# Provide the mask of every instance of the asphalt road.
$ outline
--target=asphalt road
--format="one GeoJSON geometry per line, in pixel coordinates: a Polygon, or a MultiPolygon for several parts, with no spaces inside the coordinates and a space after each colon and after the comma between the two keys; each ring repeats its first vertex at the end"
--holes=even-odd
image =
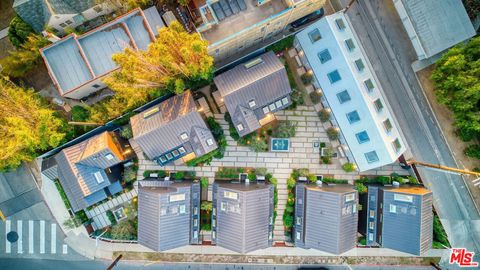
{"type": "MultiPolygon", "coordinates": [[[[6,258],[59,259],[82,260],[83,258],[63,243],[65,236],[43,200],[43,197],[38,189],[30,172],[24,165],[15,171],[7,173],[0,174],[0,209],[8,220],[4,221],[0,220],[0,259],[6,258]],[[12,232],[18,237],[17,241],[7,241],[7,235],[12,232]]],[[[0,264],[0,270],[4,266],[0,264]]]]}
{"type": "MultiPolygon", "coordinates": [[[[247,264],[243,265],[233,264],[201,264],[179,263],[172,264],[162,263],[147,264],[139,262],[121,262],[112,269],[116,270],[145,269],[153,270],[157,269],[180,270],[285,270],[308,269],[313,269],[320,270],[324,269],[337,270],[362,270],[367,269],[371,270],[392,269],[427,270],[434,269],[433,267],[423,266],[374,266],[370,265],[360,266],[353,266],[341,265],[337,266],[325,265],[307,265],[303,266],[295,265],[259,265],[247,264]]],[[[0,265],[2,270],[32,269],[39,270],[64,269],[73,270],[81,270],[85,269],[94,270],[104,270],[109,266],[110,262],[102,261],[69,261],[47,260],[22,260],[16,259],[0,260],[0,265]]]]}
{"type": "MultiPolygon", "coordinates": [[[[425,162],[457,167],[451,153],[419,84],[410,64],[416,60],[415,52],[395,10],[392,1],[380,0],[359,0],[348,10],[347,14],[361,41],[384,90],[387,99],[415,159],[425,162]]],[[[479,214],[470,195],[463,179],[459,176],[426,169],[419,169],[425,183],[434,193],[434,205],[445,228],[453,247],[464,247],[479,254],[480,248],[480,227],[479,214]]],[[[344,7],[348,0],[341,0],[344,7]]]]}

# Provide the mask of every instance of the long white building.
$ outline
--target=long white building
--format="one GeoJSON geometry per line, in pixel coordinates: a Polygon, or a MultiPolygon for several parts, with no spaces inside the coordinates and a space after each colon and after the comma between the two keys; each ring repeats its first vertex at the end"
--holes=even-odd
{"type": "Polygon", "coordinates": [[[350,151],[359,171],[364,171],[385,165],[393,163],[406,149],[389,108],[382,94],[382,89],[377,79],[361,45],[343,13],[339,12],[321,19],[297,34],[295,40],[295,46],[305,67],[314,73],[314,86],[323,92],[323,103],[330,108],[334,116],[332,122],[340,128],[343,138],[344,148],[350,151]]]}

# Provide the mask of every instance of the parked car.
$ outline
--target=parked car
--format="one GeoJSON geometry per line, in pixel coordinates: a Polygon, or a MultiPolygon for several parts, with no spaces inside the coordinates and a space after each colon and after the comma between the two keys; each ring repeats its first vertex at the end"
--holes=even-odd
{"type": "Polygon", "coordinates": [[[322,8],[309,14],[299,19],[298,19],[290,24],[293,28],[297,28],[311,22],[323,17],[324,13],[324,9],[322,8]]]}

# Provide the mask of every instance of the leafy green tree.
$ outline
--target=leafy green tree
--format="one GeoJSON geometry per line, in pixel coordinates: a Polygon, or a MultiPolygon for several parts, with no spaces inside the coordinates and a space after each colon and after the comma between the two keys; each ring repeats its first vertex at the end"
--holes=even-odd
{"type": "Polygon", "coordinates": [[[446,53],[436,62],[435,69],[431,77],[434,83],[435,89],[435,93],[439,102],[444,104],[454,113],[455,125],[459,130],[462,139],[466,141],[480,137],[480,41],[480,37],[475,37],[466,44],[461,44],[454,47],[446,53]]]}
{"type": "Polygon", "coordinates": [[[8,56],[0,60],[0,64],[2,67],[2,73],[9,76],[18,78],[24,76],[35,67],[43,61],[40,54],[39,49],[51,43],[45,38],[37,35],[33,35],[27,36],[25,42],[21,44],[17,50],[10,51],[8,56]]]}
{"type": "Polygon", "coordinates": [[[358,193],[367,193],[368,189],[363,183],[357,181],[355,184],[356,190],[357,188],[358,193]]]}
{"type": "Polygon", "coordinates": [[[346,163],[342,165],[342,169],[346,172],[353,172],[356,168],[355,164],[351,163],[347,162],[349,163],[346,163]]]}
{"type": "Polygon", "coordinates": [[[213,208],[212,202],[210,201],[202,201],[201,204],[201,210],[208,212],[211,212],[213,208]]]}
{"type": "Polygon", "coordinates": [[[201,177],[200,182],[202,188],[204,189],[208,188],[209,185],[209,181],[207,177],[201,177]]]}
{"type": "Polygon", "coordinates": [[[18,48],[27,41],[28,36],[35,32],[34,31],[31,26],[24,21],[17,15],[11,20],[7,34],[10,41],[16,48],[18,48]]]}
{"type": "Polygon", "coordinates": [[[48,106],[42,98],[32,90],[22,88],[14,84],[5,78],[0,78],[0,119],[0,171],[4,171],[18,167],[22,162],[33,160],[39,152],[58,146],[65,139],[65,121],[57,116],[56,112],[48,106]]]}

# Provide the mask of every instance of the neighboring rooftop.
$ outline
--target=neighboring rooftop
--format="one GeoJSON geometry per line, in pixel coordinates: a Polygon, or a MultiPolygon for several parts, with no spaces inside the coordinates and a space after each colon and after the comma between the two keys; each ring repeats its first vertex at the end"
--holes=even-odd
{"type": "Polygon", "coordinates": [[[225,72],[215,77],[214,81],[223,99],[228,111],[231,115],[232,121],[240,135],[243,136],[261,127],[262,123],[259,121],[269,115],[269,113],[284,108],[290,104],[291,100],[288,96],[292,91],[290,87],[287,74],[284,66],[275,54],[270,51],[246,63],[238,65],[232,69],[225,72]],[[242,123],[243,128],[239,130],[237,126],[242,123]],[[286,96],[286,100],[281,100],[286,96]]]}
{"type": "Polygon", "coordinates": [[[209,41],[211,45],[252,26],[287,9],[287,6],[285,5],[283,0],[272,0],[264,5],[258,6],[255,5],[256,1],[246,0],[221,0],[215,3],[211,3],[207,0],[211,7],[205,13],[208,15],[212,13],[216,15],[219,23],[208,30],[201,33],[204,38],[209,41]]]}
{"type": "Polygon", "coordinates": [[[168,161],[172,160],[173,155],[177,159],[186,154],[194,152],[197,157],[214,150],[217,146],[213,136],[199,112],[197,111],[197,107],[190,91],[187,91],[182,94],[174,96],[155,106],[143,113],[133,116],[130,121],[135,141],[139,144],[145,154],[152,159],[160,158],[161,163],[167,164],[167,160],[163,161],[164,157],[162,155],[170,151],[175,153],[167,155],[168,161]],[[176,148],[182,148],[180,155],[176,152],[176,148]]]}
{"type": "MultiPolygon", "coordinates": [[[[118,182],[112,181],[106,171],[106,169],[110,168],[124,161],[125,157],[119,144],[113,141],[112,135],[108,132],[104,132],[87,140],[64,149],[55,156],[55,160],[58,165],[58,178],[71,204],[73,210],[76,211],[83,209],[107,197],[107,194],[103,188],[108,188],[118,182]]],[[[118,190],[116,187],[110,190],[118,190]]]]}
{"type": "Polygon", "coordinates": [[[135,9],[119,17],[112,21],[84,34],[79,36],[72,34],[66,37],[61,40],[41,49],[41,52],[51,76],[62,95],[72,91],[81,86],[93,80],[103,76],[114,70],[118,67],[111,58],[113,54],[121,52],[126,48],[145,50],[149,44],[153,41],[157,33],[157,27],[164,27],[156,7],[151,7],[144,12],[139,9],[135,9]]]}
{"type": "Polygon", "coordinates": [[[41,32],[54,14],[75,14],[80,13],[98,4],[95,0],[81,0],[83,1],[75,0],[15,0],[13,4],[13,8],[19,16],[33,28],[37,32],[41,32]]]}
{"type": "Polygon", "coordinates": [[[411,39],[419,59],[428,58],[445,50],[475,35],[475,31],[461,0],[394,0],[394,4],[411,39]]]}

